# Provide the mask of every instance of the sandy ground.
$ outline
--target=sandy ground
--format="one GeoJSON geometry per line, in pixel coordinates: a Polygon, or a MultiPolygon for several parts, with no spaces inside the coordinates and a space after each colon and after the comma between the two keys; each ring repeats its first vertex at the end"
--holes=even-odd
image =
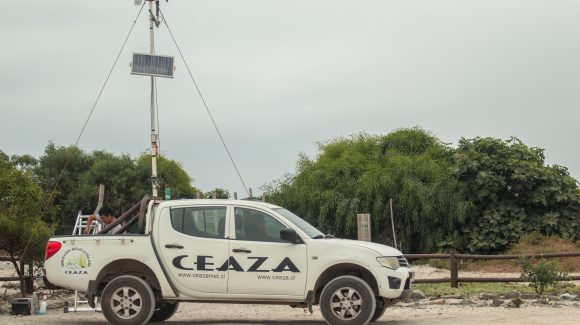
{"type": "MultiPolygon", "coordinates": [[[[513,324],[538,325],[542,324],[577,325],[580,319],[580,307],[576,305],[560,306],[524,306],[516,309],[501,307],[430,306],[416,307],[395,306],[389,309],[383,317],[374,324],[405,325],[417,324],[454,325],[474,323],[479,324],[513,324]]],[[[164,323],[169,324],[292,324],[300,325],[317,324],[325,324],[319,311],[315,309],[314,314],[304,313],[302,309],[295,309],[284,306],[256,305],[193,304],[182,304],[174,317],[164,323]]],[[[60,310],[54,310],[43,316],[0,316],[0,323],[5,324],[79,324],[87,325],[106,324],[104,317],[101,313],[90,312],[65,314],[60,310]]]]}
{"type": "MultiPolygon", "coordinates": [[[[527,325],[552,324],[564,325],[571,324],[580,324],[580,302],[556,302],[549,306],[537,304],[529,300],[519,308],[513,308],[470,305],[468,306],[409,304],[400,303],[390,307],[383,317],[375,324],[403,325],[412,324],[445,324],[454,325],[474,323],[480,324],[523,324],[527,325]]],[[[314,314],[305,313],[303,309],[296,309],[286,306],[256,305],[206,304],[189,303],[181,305],[177,313],[165,324],[298,324],[302,325],[313,324],[325,324],[317,307],[315,307],[314,314]]],[[[104,316],[100,313],[93,312],[63,313],[61,306],[65,298],[71,302],[71,296],[60,293],[49,298],[49,307],[56,308],[51,310],[45,316],[22,316],[0,315],[0,324],[106,324],[104,316]]],[[[436,278],[449,276],[449,271],[426,266],[413,267],[417,278],[436,278]]],[[[10,297],[19,294],[14,282],[12,286],[4,284],[0,287],[0,296],[6,302],[2,307],[6,313],[10,308],[6,303],[10,297]]],[[[512,273],[460,272],[460,276],[519,276],[512,273]]],[[[13,270],[10,263],[0,262],[0,276],[12,276],[13,270]]]]}

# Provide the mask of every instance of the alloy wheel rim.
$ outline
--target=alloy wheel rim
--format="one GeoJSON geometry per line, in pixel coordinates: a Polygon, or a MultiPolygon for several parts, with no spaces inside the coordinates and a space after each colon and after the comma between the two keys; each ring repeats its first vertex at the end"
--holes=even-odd
{"type": "Polygon", "coordinates": [[[338,318],[342,320],[350,320],[354,319],[360,315],[362,308],[363,299],[358,291],[352,288],[348,287],[344,287],[335,291],[332,296],[330,302],[330,307],[334,315],[338,318]]]}
{"type": "Polygon", "coordinates": [[[111,304],[111,308],[115,314],[117,316],[122,319],[131,319],[137,316],[143,307],[143,300],[140,294],[133,288],[125,286],[117,289],[113,294],[110,304],[111,304]]]}

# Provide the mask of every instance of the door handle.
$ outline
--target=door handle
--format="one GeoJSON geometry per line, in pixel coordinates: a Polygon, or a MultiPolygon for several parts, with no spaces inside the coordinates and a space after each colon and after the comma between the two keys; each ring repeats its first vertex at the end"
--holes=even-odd
{"type": "Polygon", "coordinates": [[[237,248],[232,250],[235,253],[251,253],[251,250],[244,248],[237,248]]]}
{"type": "Polygon", "coordinates": [[[166,244],[165,247],[167,248],[174,249],[172,248],[179,249],[183,249],[184,247],[178,244],[166,244]]]}

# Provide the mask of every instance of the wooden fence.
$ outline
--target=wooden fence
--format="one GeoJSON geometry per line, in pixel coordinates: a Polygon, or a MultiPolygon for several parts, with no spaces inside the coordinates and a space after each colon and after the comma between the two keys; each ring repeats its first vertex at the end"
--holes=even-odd
{"type": "MultiPolygon", "coordinates": [[[[525,282],[521,278],[505,277],[458,277],[458,260],[516,260],[523,257],[534,258],[555,258],[578,257],[580,256],[580,252],[548,253],[516,255],[478,255],[462,254],[451,252],[448,254],[405,254],[406,259],[410,261],[421,259],[450,259],[450,278],[420,279],[415,279],[413,283],[451,283],[451,287],[457,288],[459,282],[525,282]]],[[[580,276],[569,276],[566,280],[580,280],[580,276]]]]}
{"type": "MultiPolygon", "coordinates": [[[[31,277],[27,276],[26,278],[25,276],[25,285],[26,291],[32,293],[32,287],[33,289],[32,281],[31,277]]],[[[12,276],[10,277],[0,277],[0,282],[15,281],[20,281],[20,278],[17,276],[12,276]]],[[[0,262],[11,262],[11,258],[8,256],[0,256],[0,262]]]]}
{"type": "MultiPolygon", "coordinates": [[[[413,283],[451,283],[451,287],[457,288],[459,282],[524,282],[521,278],[507,277],[458,277],[458,260],[516,260],[522,257],[535,258],[557,258],[580,257],[580,252],[549,253],[517,255],[478,255],[462,254],[451,252],[448,254],[404,254],[405,258],[410,261],[421,259],[450,259],[450,278],[420,279],[415,279],[413,283]]],[[[5,281],[19,281],[19,277],[0,277],[0,282],[5,281]]],[[[0,261],[11,261],[10,257],[0,256],[0,261]]],[[[580,276],[569,276],[568,280],[580,280],[580,276]]]]}

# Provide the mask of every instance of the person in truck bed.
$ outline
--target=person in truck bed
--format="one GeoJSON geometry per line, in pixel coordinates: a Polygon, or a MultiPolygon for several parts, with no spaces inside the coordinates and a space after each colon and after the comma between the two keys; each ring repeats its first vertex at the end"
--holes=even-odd
{"type": "MultiPolygon", "coordinates": [[[[100,222],[105,226],[110,224],[114,222],[116,218],[113,214],[113,210],[108,207],[102,207],[96,215],[94,214],[90,215],[88,219],[87,218],[87,223],[86,227],[83,232],[85,234],[89,234],[89,230],[91,229],[92,224],[96,219],[100,222]]],[[[119,224],[116,226],[107,233],[111,234],[115,234],[122,228],[121,224],[119,224]]]]}

